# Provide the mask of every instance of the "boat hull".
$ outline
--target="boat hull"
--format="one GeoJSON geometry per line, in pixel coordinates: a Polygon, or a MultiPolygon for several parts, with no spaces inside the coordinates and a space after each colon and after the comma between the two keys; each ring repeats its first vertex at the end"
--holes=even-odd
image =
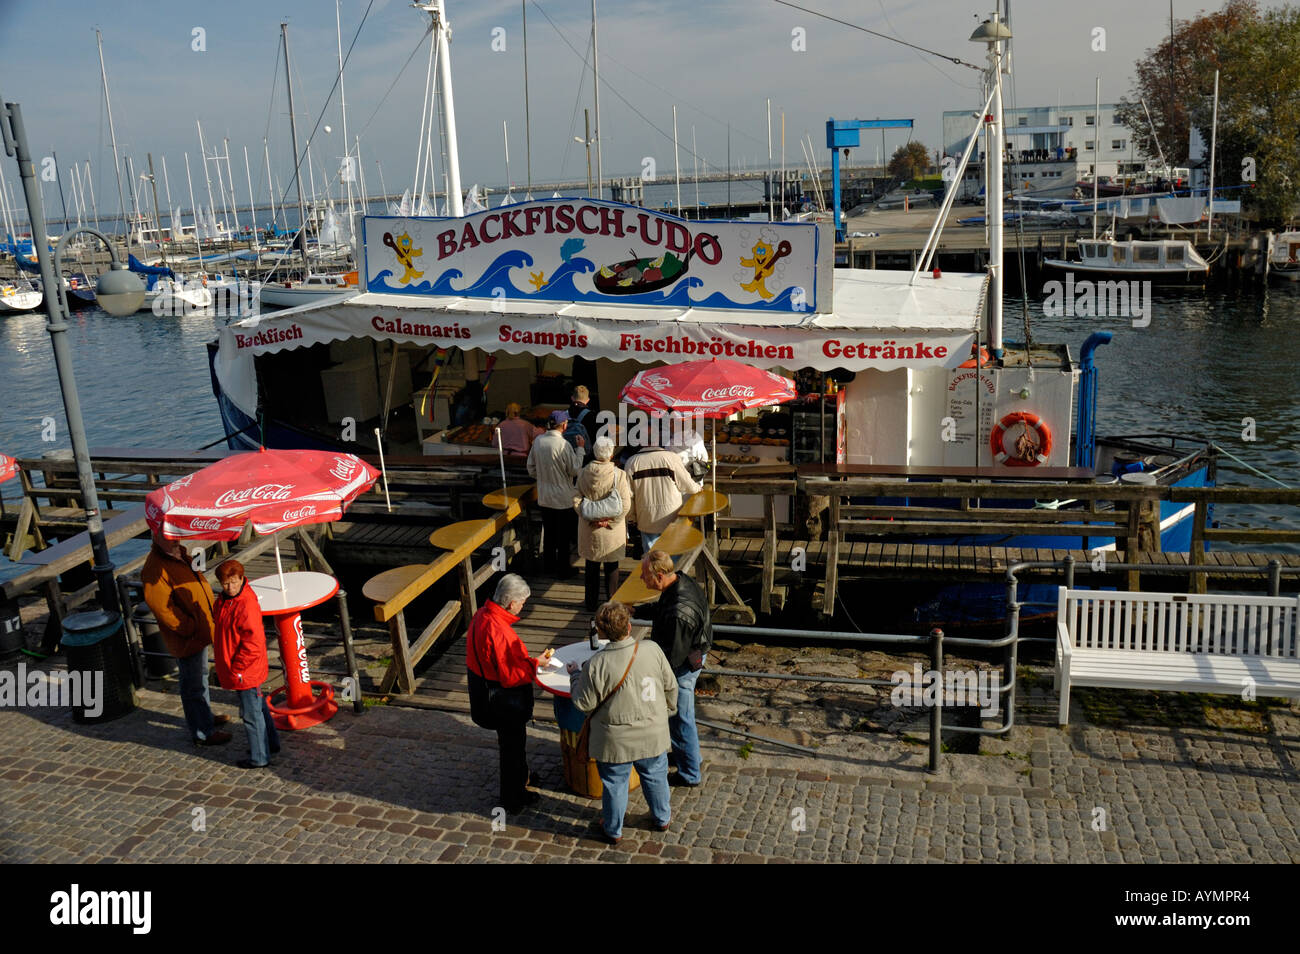
{"type": "Polygon", "coordinates": [[[358,293],[356,286],[339,285],[334,287],[329,285],[308,287],[293,285],[289,286],[270,284],[264,284],[260,290],[259,299],[262,304],[283,307],[293,307],[333,298],[350,292],[354,294],[358,293]]]}
{"type": "Polygon", "coordinates": [[[1043,266],[1050,269],[1110,279],[1148,280],[1162,284],[1177,285],[1204,285],[1208,279],[1208,269],[1204,267],[1181,269],[1172,269],[1165,267],[1144,268],[1140,267],[1109,268],[1080,263],[1054,259],[1044,259],[1043,266]]]}

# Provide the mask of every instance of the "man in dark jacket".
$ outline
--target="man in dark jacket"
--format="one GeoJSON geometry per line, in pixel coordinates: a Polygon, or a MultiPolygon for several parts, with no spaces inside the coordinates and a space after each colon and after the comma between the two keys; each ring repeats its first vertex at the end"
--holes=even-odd
{"type": "Polygon", "coordinates": [[[661,593],[657,602],[639,608],[653,613],[651,638],[664,652],[678,684],[677,712],[669,721],[672,750],[678,771],[669,777],[670,785],[682,787],[696,787],[702,782],[701,760],[694,706],[694,689],[712,639],[709,604],[706,594],[691,577],[676,572],[670,555],[661,550],[653,550],[642,559],[641,577],[647,588],[661,593]]]}

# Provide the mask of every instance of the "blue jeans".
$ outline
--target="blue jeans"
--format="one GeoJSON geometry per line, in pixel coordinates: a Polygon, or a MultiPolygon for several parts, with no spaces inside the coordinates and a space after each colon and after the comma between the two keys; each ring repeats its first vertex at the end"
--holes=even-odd
{"type": "Polygon", "coordinates": [[[186,721],[192,740],[205,740],[210,737],[215,728],[211,709],[208,682],[208,646],[201,650],[187,657],[177,659],[181,700],[186,721]]]}
{"type": "Polygon", "coordinates": [[[248,738],[250,751],[250,760],[256,765],[266,765],[269,761],[269,755],[280,752],[280,744],[278,732],[266,702],[258,687],[236,691],[239,703],[241,718],[244,724],[248,738]]]}
{"type": "Polygon", "coordinates": [[[667,825],[671,818],[670,794],[667,778],[667,752],[652,757],[624,763],[596,762],[602,785],[602,823],[606,834],[612,838],[621,838],[629,794],[628,786],[631,768],[635,767],[641,780],[641,787],[655,825],[667,825]]]}
{"type": "Polygon", "coordinates": [[[701,758],[695,714],[695,703],[694,690],[701,670],[691,671],[688,664],[682,670],[674,672],[679,689],[676,715],[670,716],[669,725],[673,755],[682,781],[692,784],[701,782],[701,758]]]}
{"type": "Polygon", "coordinates": [[[641,535],[644,553],[648,554],[653,549],[658,539],[661,534],[652,534],[641,530],[641,535]]]}

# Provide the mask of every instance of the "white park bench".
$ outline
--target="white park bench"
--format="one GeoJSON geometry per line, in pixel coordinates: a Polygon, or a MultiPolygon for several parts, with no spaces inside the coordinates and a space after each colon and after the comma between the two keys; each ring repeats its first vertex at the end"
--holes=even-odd
{"type": "Polygon", "coordinates": [[[1300,640],[1296,631],[1300,613],[1300,598],[1079,590],[1060,587],[1057,624],[1056,681],[1060,696],[1059,724],[1068,724],[1070,688],[1077,686],[1237,694],[1250,690],[1249,699],[1258,696],[1300,697],[1300,640]]]}

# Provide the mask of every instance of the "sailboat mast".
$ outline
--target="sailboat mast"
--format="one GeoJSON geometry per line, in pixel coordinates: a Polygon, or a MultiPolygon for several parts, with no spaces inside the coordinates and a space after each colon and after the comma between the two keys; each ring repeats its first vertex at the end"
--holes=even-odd
{"type": "Polygon", "coordinates": [[[264,137],[264,155],[266,166],[268,181],[268,193],[270,201],[271,218],[273,237],[276,226],[277,218],[274,193],[275,189],[273,184],[271,166],[269,158],[269,147],[266,139],[264,137]]]}
{"type": "Polygon", "coordinates": [[[251,180],[251,169],[247,147],[246,144],[243,148],[249,197],[250,209],[250,226],[255,252],[260,249],[260,245],[256,223],[254,196],[251,180]]]}
{"type": "Polygon", "coordinates": [[[462,196],[449,49],[449,39],[450,27],[446,17],[443,0],[433,0],[425,7],[432,7],[431,16],[433,17],[438,50],[440,77],[441,108],[447,154],[446,168],[448,212],[452,217],[460,217],[464,214],[462,196]]]}
{"type": "Polygon", "coordinates": [[[1100,141],[1100,95],[1099,90],[1100,82],[1098,76],[1095,81],[1095,95],[1093,169],[1094,190],[1093,201],[1093,220],[1092,239],[1097,240],[1097,232],[1099,173],[1098,149],[1100,141]]]}
{"type": "Polygon", "coordinates": [[[126,245],[128,252],[130,248],[130,230],[127,220],[127,215],[121,179],[121,173],[117,142],[115,132],[103,53],[102,34],[96,29],[97,42],[101,71],[101,76],[110,134],[119,199],[120,212],[126,236],[126,245]]]}
{"type": "Polygon", "coordinates": [[[156,185],[156,180],[151,151],[147,155],[149,174],[149,179],[151,186],[153,200],[156,242],[158,243],[160,253],[164,253],[164,247],[162,243],[162,231],[158,200],[158,195],[156,185]]]}
{"type": "Polygon", "coordinates": [[[59,189],[61,203],[64,221],[64,227],[66,231],[68,221],[68,215],[61,174],[58,165],[57,154],[52,148],[51,153],[53,160],[56,179],[59,189]]]}
{"type": "Polygon", "coordinates": [[[1215,76],[1210,163],[1207,223],[1207,230],[1206,237],[1208,242],[1211,235],[1213,215],[1215,166],[1217,138],[1217,113],[1219,94],[1219,70],[1216,69],[1215,76]]]}
{"type": "Polygon", "coordinates": [[[97,201],[93,190],[92,169],[89,156],[86,162],[86,176],[85,183],[89,188],[91,200],[91,206],[96,229],[99,230],[99,224],[97,206],[97,201]]]}
{"type": "Polygon", "coordinates": [[[300,217],[299,244],[304,266],[309,268],[306,243],[306,216],[302,197],[301,178],[299,174],[300,157],[293,100],[289,47],[287,36],[287,22],[282,22],[281,27],[284,46],[292,147],[295,164],[295,182],[298,208],[300,217]]]}
{"type": "Polygon", "coordinates": [[[191,202],[191,213],[200,271],[203,270],[200,221],[199,212],[195,205],[190,166],[187,152],[184,153],[188,189],[191,202]]]}
{"type": "Polygon", "coordinates": [[[528,58],[526,16],[527,0],[521,0],[521,6],[523,18],[523,49],[524,71],[525,115],[526,161],[527,183],[527,197],[531,198],[532,181],[531,176],[531,138],[528,69],[528,58]]]}
{"type": "Polygon", "coordinates": [[[680,181],[680,170],[678,144],[677,113],[677,108],[675,103],[672,108],[673,116],[673,134],[675,181],[676,189],[676,206],[678,216],[682,215],[680,181]]]}
{"type": "Polygon", "coordinates": [[[210,175],[208,168],[208,159],[206,153],[206,149],[200,121],[196,119],[201,151],[201,156],[203,160],[203,168],[209,201],[208,210],[208,214],[213,220],[212,224],[215,226],[215,209],[211,189],[210,175]]]}
{"type": "Polygon", "coordinates": [[[597,199],[603,198],[603,166],[602,137],[599,98],[599,75],[598,64],[596,2],[592,0],[592,42],[594,103],[596,127],[595,132],[597,159],[597,199]]]}
{"type": "Polygon", "coordinates": [[[338,51],[340,96],[341,102],[342,132],[345,154],[343,176],[347,192],[349,242],[353,247],[355,255],[356,237],[354,224],[353,193],[352,183],[353,171],[347,124],[346,99],[344,85],[343,55],[341,48],[341,23],[340,0],[336,0],[336,38],[338,51]]]}

